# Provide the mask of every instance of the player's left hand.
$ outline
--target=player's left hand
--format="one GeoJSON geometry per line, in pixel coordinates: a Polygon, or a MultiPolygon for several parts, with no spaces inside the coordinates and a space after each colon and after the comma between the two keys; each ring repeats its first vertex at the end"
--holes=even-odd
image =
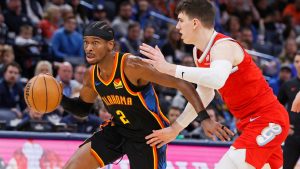
{"type": "Polygon", "coordinates": [[[291,111],[294,112],[299,113],[300,111],[300,92],[298,92],[292,104],[292,106],[291,111]]]}
{"type": "Polygon", "coordinates": [[[163,73],[171,75],[175,75],[176,71],[176,66],[171,64],[166,61],[164,56],[158,46],[155,46],[155,48],[144,43],[141,45],[140,46],[140,53],[144,55],[150,59],[141,59],[145,62],[150,64],[156,69],[160,72],[163,73]]]}
{"type": "Polygon", "coordinates": [[[234,136],[234,133],[225,126],[208,118],[209,119],[206,119],[201,122],[201,126],[205,134],[214,141],[216,141],[216,138],[217,136],[221,141],[231,141],[230,136],[234,136]],[[214,137],[215,135],[216,137],[214,137]]]}
{"type": "Polygon", "coordinates": [[[145,143],[150,144],[150,146],[157,146],[157,148],[159,148],[175,139],[179,133],[183,128],[176,122],[175,122],[169,127],[158,130],[153,130],[153,133],[145,137],[145,139],[148,141],[145,143]]]}

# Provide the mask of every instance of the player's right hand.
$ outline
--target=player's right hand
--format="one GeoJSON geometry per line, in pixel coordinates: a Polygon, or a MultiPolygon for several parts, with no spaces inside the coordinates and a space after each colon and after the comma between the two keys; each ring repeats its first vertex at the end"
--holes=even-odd
{"type": "Polygon", "coordinates": [[[210,138],[215,141],[216,141],[216,137],[218,137],[221,141],[229,141],[231,140],[230,137],[235,135],[234,134],[234,133],[225,126],[208,118],[209,119],[206,119],[201,122],[201,126],[205,134],[210,138]]]}
{"type": "Polygon", "coordinates": [[[152,133],[145,137],[145,138],[147,141],[146,143],[151,146],[155,146],[158,148],[159,148],[175,139],[176,137],[183,128],[176,122],[174,122],[171,126],[158,130],[153,130],[153,133],[152,133]]]}

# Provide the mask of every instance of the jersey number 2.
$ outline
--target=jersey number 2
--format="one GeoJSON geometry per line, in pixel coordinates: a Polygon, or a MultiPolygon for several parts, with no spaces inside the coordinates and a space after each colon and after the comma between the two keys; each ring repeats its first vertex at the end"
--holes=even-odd
{"type": "Polygon", "coordinates": [[[121,110],[117,110],[116,112],[117,116],[118,114],[120,119],[123,123],[124,124],[130,123],[128,119],[126,119],[126,117],[122,111],[121,110]]]}

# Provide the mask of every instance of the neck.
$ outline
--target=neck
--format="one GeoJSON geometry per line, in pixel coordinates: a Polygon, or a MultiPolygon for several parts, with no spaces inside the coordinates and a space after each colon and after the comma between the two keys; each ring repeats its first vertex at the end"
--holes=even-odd
{"type": "Polygon", "coordinates": [[[214,32],[214,29],[213,28],[209,29],[202,28],[204,29],[200,30],[199,31],[195,37],[196,37],[196,40],[194,46],[195,44],[196,48],[202,51],[204,51],[204,50],[208,44],[214,32]]]}
{"type": "Polygon", "coordinates": [[[99,67],[101,71],[100,74],[102,78],[105,78],[106,76],[110,76],[113,71],[114,67],[114,63],[116,55],[116,53],[115,52],[111,52],[107,54],[101,61],[101,62],[98,63],[98,67],[99,67]]]}

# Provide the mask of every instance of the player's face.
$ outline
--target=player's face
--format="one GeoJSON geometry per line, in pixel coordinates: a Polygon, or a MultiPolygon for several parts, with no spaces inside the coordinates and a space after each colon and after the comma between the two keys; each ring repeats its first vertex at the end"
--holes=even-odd
{"type": "Polygon", "coordinates": [[[180,37],[182,38],[184,43],[188,44],[192,44],[193,42],[193,27],[194,27],[193,23],[193,19],[190,19],[184,12],[180,12],[178,16],[178,22],[176,26],[177,30],[178,29],[182,36],[180,37]]]}
{"type": "Polygon", "coordinates": [[[85,36],[84,39],[84,48],[86,56],[87,62],[90,64],[96,64],[100,62],[106,55],[112,51],[114,44],[114,42],[112,41],[106,41],[100,38],[92,36],[85,36]]]}

